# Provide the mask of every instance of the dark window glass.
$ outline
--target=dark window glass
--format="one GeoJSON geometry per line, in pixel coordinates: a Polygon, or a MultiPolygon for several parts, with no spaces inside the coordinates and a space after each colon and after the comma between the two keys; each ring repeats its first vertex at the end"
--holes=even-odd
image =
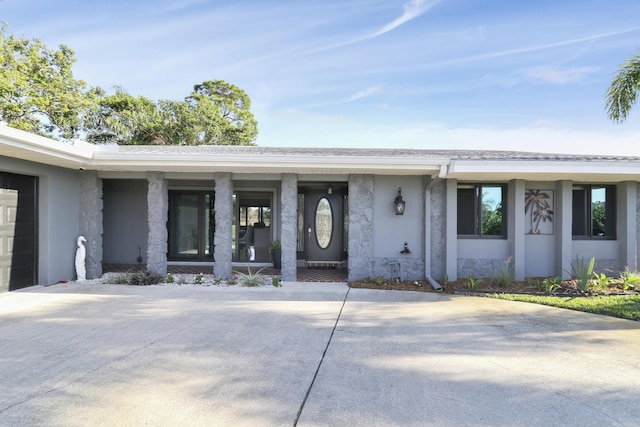
{"type": "Polygon", "coordinates": [[[572,233],[574,237],[581,238],[592,238],[615,239],[615,218],[616,214],[615,209],[616,204],[615,199],[615,186],[593,185],[580,185],[573,188],[573,198],[572,233]]]}
{"type": "Polygon", "coordinates": [[[465,236],[483,236],[506,237],[505,216],[504,208],[505,204],[505,186],[501,185],[490,185],[475,184],[471,185],[459,185],[457,193],[458,208],[457,215],[457,219],[458,235],[465,236]]]}

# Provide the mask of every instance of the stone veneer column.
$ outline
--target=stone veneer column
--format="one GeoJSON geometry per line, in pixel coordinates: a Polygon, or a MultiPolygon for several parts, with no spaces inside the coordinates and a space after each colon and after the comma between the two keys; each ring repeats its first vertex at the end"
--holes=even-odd
{"type": "Polygon", "coordinates": [[[348,281],[360,280],[372,274],[373,262],[373,201],[374,179],[373,175],[353,175],[349,177],[349,187],[348,191],[349,201],[349,225],[348,248],[348,263],[349,267],[348,276],[348,281]]]}
{"type": "Polygon", "coordinates": [[[219,172],[215,174],[215,206],[214,257],[214,275],[226,278],[231,277],[232,271],[232,233],[233,205],[233,186],[231,178],[231,173],[223,172],[219,172]]]}
{"type": "Polygon", "coordinates": [[[102,276],[103,238],[103,200],[102,179],[97,178],[97,172],[93,171],[86,172],[80,172],[80,235],[84,236],[86,240],[85,246],[86,250],[86,279],[92,279],[102,276]]]}
{"type": "Polygon", "coordinates": [[[147,174],[148,184],[147,204],[148,208],[148,237],[147,260],[147,270],[163,275],[167,275],[167,249],[168,235],[167,230],[168,208],[168,184],[162,172],[150,172],[147,174]]]}
{"type": "Polygon", "coordinates": [[[288,282],[297,280],[297,270],[296,266],[297,256],[297,215],[298,193],[298,180],[296,174],[283,174],[281,185],[281,227],[280,232],[281,248],[281,272],[282,280],[288,282]]]}
{"type": "Polygon", "coordinates": [[[430,257],[431,267],[431,276],[437,280],[443,280],[445,275],[446,265],[446,249],[447,245],[446,238],[446,224],[447,220],[446,209],[446,192],[445,181],[440,178],[435,178],[429,183],[426,197],[430,197],[430,212],[425,213],[430,216],[430,229],[425,231],[429,234],[427,237],[430,241],[430,254],[425,255],[430,257]]]}

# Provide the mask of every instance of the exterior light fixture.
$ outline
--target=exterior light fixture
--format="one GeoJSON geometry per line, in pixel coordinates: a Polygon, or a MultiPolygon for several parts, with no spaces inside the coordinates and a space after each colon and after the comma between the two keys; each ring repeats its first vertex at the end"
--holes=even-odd
{"type": "Polygon", "coordinates": [[[395,212],[396,215],[403,215],[405,210],[405,204],[406,204],[402,197],[401,191],[401,187],[398,188],[398,193],[394,200],[395,212]]]}
{"type": "Polygon", "coordinates": [[[327,190],[327,194],[330,195],[332,195],[333,191],[333,189],[332,185],[329,185],[327,190]]]}

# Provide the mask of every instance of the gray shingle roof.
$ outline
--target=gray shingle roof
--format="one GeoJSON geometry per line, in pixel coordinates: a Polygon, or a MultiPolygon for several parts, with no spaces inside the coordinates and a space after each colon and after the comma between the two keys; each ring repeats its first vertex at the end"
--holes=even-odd
{"type": "Polygon", "coordinates": [[[608,162],[640,162],[640,157],[628,156],[616,156],[544,153],[512,151],[473,150],[440,150],[418,149],[391,149],[339,148],[320,148],[243,146],[213,146],[209,145],[193,146],[154,146],[128,145],[118,147],[120,153],[138,154],[198,155],[209,156],[222,155],[287,156],[351,157],[420,158],[429,159],[476,160],[493,160],[516,161],[522,160],[559,161],[608,162]]]}

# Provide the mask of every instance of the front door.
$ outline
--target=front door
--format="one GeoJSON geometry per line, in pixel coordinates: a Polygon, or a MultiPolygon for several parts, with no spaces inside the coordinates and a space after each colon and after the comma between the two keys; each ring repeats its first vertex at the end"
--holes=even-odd
{"type": "Polygon", "coordinates": [[[33,177],[0,172],[0,292],[18,289],[36,284],[37,276],[37,178],[33,177]]]}
{"type": "Polygon", "coordinates": [[[343,254],[343,195],[335,190],[329,195],[326,190],[309,190],[304,192],[304,238],[305,242],[304,249],[306,261],[341,261],[343,254]]]}

